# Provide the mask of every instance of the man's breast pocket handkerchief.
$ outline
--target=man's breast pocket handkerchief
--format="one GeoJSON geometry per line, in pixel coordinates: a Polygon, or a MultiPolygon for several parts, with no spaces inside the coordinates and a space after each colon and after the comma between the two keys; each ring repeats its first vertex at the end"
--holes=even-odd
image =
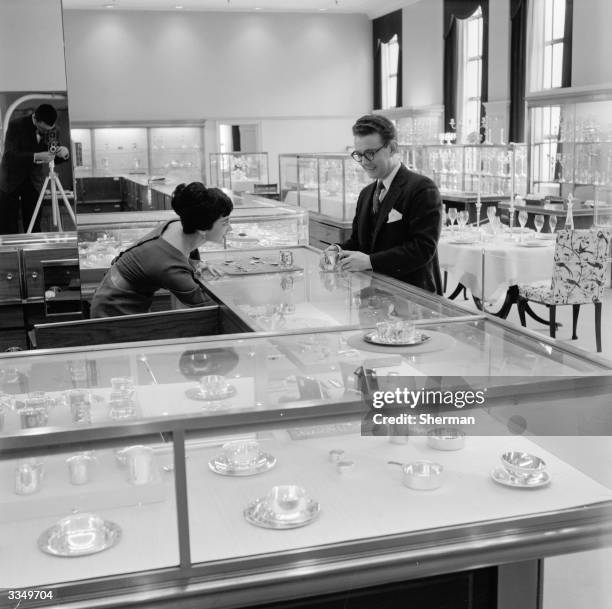
{"type": "Polygon", "coordinates": [[[404,217],[401,213],[394,209],[392,209],[389,214],[388,216],[387,223],[392,223],[400,220],[404,217]]]}

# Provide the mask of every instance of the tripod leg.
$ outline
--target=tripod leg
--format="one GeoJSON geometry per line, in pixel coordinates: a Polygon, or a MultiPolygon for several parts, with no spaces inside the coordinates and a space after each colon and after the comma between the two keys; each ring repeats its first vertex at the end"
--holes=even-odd
{"type": "Polygon", "coordinates": [[[61,221],[59,215],[57,200],[56,176],[53,172],[51,182],[51,199],[52,215],[52,219],[53,227],[60,231],[62,230],[61,221]]]}
{"type": "Polygon", "coordinates": [[[73,210],[70,205],[64,190],[58,176],[55,174],[56,185],[60,192],[63,201],[68,213],[75,225],[75,229],[77,224],[75,215],[73,210]]]}
{"type": "Polygon", "coordinates": [[[28,228],[26,232],[31,233],[35,222],[40,210],[41,205],[50,179],[48,175],[45,179],[38,198],[37,203],[31,218],[28,228]]]}

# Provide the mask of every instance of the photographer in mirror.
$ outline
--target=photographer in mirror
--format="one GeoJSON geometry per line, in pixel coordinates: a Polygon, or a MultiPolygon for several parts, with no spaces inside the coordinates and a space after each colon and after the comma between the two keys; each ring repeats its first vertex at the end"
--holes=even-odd
{"type": "MultiPolygon", "coordinates": [[[[68,147],[60,145],[56,128],[57,112],[51,104],[40,104],[31,115],[16,118],[9,123],[4,144],[4,150],[0,167],[0,234],[12,234],[25,232],[31,221],[39,195],[49,171],[49,162],[59,163],[67,161],[69,157],[68,147]]],[[[40,232],[40,215],[33,224],[33,232],[40,232]]]]}

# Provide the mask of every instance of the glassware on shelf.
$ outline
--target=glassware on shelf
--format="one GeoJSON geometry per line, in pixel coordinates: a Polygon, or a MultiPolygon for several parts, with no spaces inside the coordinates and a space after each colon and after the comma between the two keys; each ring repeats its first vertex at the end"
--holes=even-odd
{"type": "Polygon", "coordinates": [[[574,198],[572,194],[569,194],[567,198],[567,211],[564,228],[570,230],[574,230],[573,212],[573,208],[574,198]]]}
{"type": "Polygon", "coordinates": [[[557,222],[557,218],[555,215],[551,214],[548,219],[548,221],[551,233],[554,233],[556,228],[557,222]]]}

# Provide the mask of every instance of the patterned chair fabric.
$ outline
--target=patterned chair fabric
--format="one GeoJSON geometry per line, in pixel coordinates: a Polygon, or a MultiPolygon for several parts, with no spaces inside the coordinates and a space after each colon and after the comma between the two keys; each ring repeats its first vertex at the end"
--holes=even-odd
{"type": "Polygon", "coordinates": [[[600,302],[605,284],[605,274],[610,247],[611,230],[607,229],[578,229],[574,230],[561,230],[557,235],[554,258],[552,282],[519,285],[519,295],[531,301],[549,305],[562,305],[596,303],[600,302]]]}

